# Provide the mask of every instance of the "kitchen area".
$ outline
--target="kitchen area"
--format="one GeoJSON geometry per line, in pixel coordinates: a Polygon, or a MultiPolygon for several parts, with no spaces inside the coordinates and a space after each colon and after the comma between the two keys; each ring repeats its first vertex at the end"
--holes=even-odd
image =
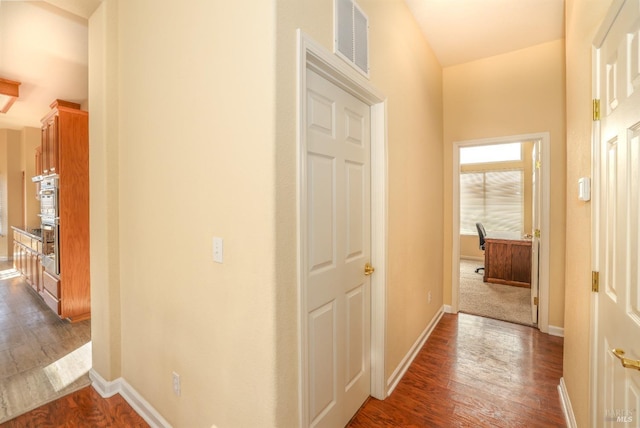
{"type": "Polygon", "coordinates": [[[92,365],[92,334],[89,245],[89,155],[88,32],[87,18],[60,8],[50,2],[17,0],[9,2],[0,1],[0,110],[0,425],[28,410],[90,384],[89,371],[92,365]]]}
{"type": "Polygon", "coordinates": [[[24,276],[26,282],[60,318],[75,322],[90,318],[89,236],[88,133],[88,112],[81,110],[79,104],[56,99],[50,106],[51,110],[42,120],[41,145],[35,149],[33,156],[36,175],[30,178],[32,185],[25,180],[26,187],[35,187],[34,197],[39,200],[39,210],[40,226],[32,228],[12,226],[14,268],[24,276]]]}

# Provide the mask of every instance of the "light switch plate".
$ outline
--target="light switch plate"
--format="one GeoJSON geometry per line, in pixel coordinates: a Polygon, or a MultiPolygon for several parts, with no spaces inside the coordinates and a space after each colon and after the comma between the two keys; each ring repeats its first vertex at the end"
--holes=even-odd
{"type": "Polygon", "coordinates": [[[579,190],[578,196],[580,201],[589,201],[591,196],[590,182],[590,178],[588,177],[583,177],[578,180],[578,192],[579,190]]]}
{"type": "Polygon", "coordinates": [[[221,263],[223,263],[223,239],[219,237],[213,237],[213,258],[214,262],[221,263]]]}

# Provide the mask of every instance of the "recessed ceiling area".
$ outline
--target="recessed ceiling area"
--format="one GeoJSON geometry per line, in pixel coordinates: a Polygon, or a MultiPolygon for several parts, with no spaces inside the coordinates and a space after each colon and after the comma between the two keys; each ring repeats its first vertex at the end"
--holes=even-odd
{"type": "Polygon", "coordinates": [[[564,38],[564,0],[405,0],[416,19],[439,61],[443,67],[451,66],[505,53],[564,38]]]}

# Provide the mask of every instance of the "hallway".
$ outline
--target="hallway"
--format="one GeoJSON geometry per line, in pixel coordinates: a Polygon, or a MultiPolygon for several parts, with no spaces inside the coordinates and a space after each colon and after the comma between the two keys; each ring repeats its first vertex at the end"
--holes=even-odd
{"type": "Polygon", "coordinates": [[[370,398],[347,426],[355,428],[378,427],[561,427],[566,426],[557,389],[562,374],[563,338],[543,334],[534,328],[461,313],[457,315],[445,314],[392,394],[384,402],[370,398]]]}

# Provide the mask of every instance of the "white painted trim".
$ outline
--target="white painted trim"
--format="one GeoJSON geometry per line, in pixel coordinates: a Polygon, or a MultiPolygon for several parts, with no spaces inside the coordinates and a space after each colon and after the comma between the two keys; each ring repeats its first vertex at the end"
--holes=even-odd
{"type": "Polygon", "coordinates": [[[577,428],[577,425],[573,411],[569,395],[563,378],[561,378],[558,386],[558,390],[560,398],[562,408],[566,423],[568,428],[577,428]]]}
{"type": "Polygon", "coordinates": [[[444,314],[444,306],[441,307],[433,318],[417,339],[391,375],[387,382],[387,396],[391,394],[403,377],[416,357],[423,347],[433,330],[444,314]]]}
{"type": "Polygon", "coordinates": [[[556,326],[550,325],[549,324],[548,330],[548,334],[554,336],[560,337],[564,337],[564,329],[565,328],[556,326]]]}
{"type": "Polygon", "coordinates": [[[98,373],[92,368],[89,372],[89,376],[92,382],[92,387],[104,398],[108,398],[120,392],[121,388],[121,377],[113,381],[107,381],[98,373]]]}
{"type": "Polygon", "coordinates": [[[308,419],[308,368],[306,346],[307,341],[306,298],[305,274],[306,270],[304,253],[306,246],[306,197],[303,179],[306,175],[306,167],[303,156],[306,152],[306,132],[302,124],[306,114],[306,104],[303,97],[306,92],[306,69],[313,70],[327,80],[369,105],[371,114],[371,261],[377,271],[371,278],[371,396],[380,399],[386,398],[385,371],[386,284],[387,266],[387,130],[387,110],[385,97],[355,70],[336,56],[314,41],[300,30],[297,30],[298,50],[297,73],[298,78],[297,95],[297,184],[298,206],[297,230],[298,242],[297,255],[298,259],[297,268],[299,299],[298,306],[299,358],[299,403],[300,426],[305,426],[308,419]]]}
{"type": "MultiPolygon", "coordinates": [[[[464,260],[476,262],[484,262],[484,258],[475,256],[460,256],[460,260],[464,260]]],[[[477,240],[477,237],[476,238],[477,240]]]]}
{"type": "Polygon", "coordinates": [[[163,418],[157,410],[148,402],[123,378],[119,378],[113,381],[107,381],[91,368],[89,375],[92,382],[92,387],[104,398],[108,398],[116,394],[120,394],[143,419],[153,428],[171,428],[171,424],[163,418]]]}
{"type": "Polygon", "coordinates": [[[444,313],[445,313],[453,314],[458,313],[453,311],[453,307],[450,305],[444,305],[443,308],[444,313]]]}
{"type": "Polygon", "coordinates": [[[550,135],[547,131],[539,133],[519,135],[454,142],[453,146],[452,201],[452,214],[453,219],[452,230],[452,309],[454,314],[458,311],[459,299],[459,260],[460,238],[459,231],[460,227],[459,208],[459,174],[460,170],[459,157],[459,148],[464,147],[491,144],[497,144],[528,140],[541,140],[541,179],[542,191],[541,211],[542,215],[541,222],[541,235],[539,289],[539,306],[538,329],[545,333],[549,333],[549,288],[550,266],[550,183],[550,135]]]}

